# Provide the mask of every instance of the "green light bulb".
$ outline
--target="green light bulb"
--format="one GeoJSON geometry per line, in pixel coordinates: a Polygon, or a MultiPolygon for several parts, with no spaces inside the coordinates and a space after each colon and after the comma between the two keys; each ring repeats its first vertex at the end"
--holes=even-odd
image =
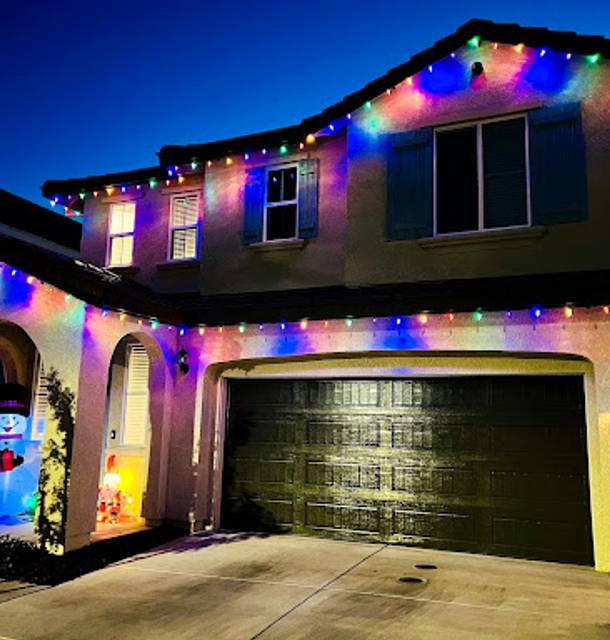
{"type": "Polygon", "coordinates": [[[468,42],[468,44],[475,47],[479,47],[480,45],[480,37],[478,36],[473,36],[468,42]]]}
{"type": "Polygon", "coordinates": [[[279,150],[280,154],[285,154],[289,151],[288,150],[287,146],[283,144],[283,145],[280,146],[279,150]]]}
{"type": "Polygon", "coordinates": [[[601,56],[601,54],[597,53],[587,57],[588,61],[594,64],[598,62],[600,60],[601,56]]]}
{"type": "Polygon", "coordinates": [[[478,322],[482,320],[483,316],[482,312],[478,310],[473,313],[473,317],[476,322],[478,322]]]}

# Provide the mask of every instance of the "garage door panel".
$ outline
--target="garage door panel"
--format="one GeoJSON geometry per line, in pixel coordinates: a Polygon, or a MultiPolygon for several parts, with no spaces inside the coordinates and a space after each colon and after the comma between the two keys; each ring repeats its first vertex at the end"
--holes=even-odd
{"type": "Polygon", "coordinates": [[[476,492],[476,475],[473,469],[460,469],[453,467],[429,467],[392,465],[392,490],[420,495],[448,496],[452,495],[461,496],[473,496],[476,492]]]}
{"type": "Polygon", "coordinates": [[[290,528],[301,533],[396,542],[449,549],[587,563],[592,559],[583,392],[581,377],[524,377],[505,377],[356,380],[238,381],[230,384],[229,421],[225,442],[225,465],[222,525],[252,528],[290,528]]]}
{"type": "Polygon", "coordinates": [[[314,407],[363,407],[380,406],[380,396],[379,385],[377,381],[342,381],[331,380],[327,381],[315,381],[309,384],[309,406],[314,407]]]}
{"type": "Polygon", "coordinates": [[[379,447],[381,442],[381,434],[382,426],[380,422],[374,420],[348,421],[335,417],[331,420],[316,420],[307,422],[305,436],[305,445],[323,445],[345,447],[379,447]]]}
{"type": "Polygon", "coordinates": [[[357,534],[380,534],[380,508],[376,505],[338,504],[331,502],[306,502],[305,525],[314,529],[357,534]]]}
{"type": "Polygon", "coordinates": [[[476,518],[473,514],[456,513],[441,511],[431,511],[412,509],[396,508],[393,512],[393,533],[412,538],[411,544],[424,544],[442,540],[446,542],[465,542],[476,543],[476,518]]]}

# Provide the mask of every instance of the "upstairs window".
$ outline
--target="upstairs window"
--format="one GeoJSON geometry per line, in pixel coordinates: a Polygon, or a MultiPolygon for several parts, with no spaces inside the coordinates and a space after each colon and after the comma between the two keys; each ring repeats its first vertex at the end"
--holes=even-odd
{"type": "Polygon", "coordinates": [[[298,238],[298,202],[297,198],[298,186],[298,174],[296,165],[268,168],[267,173],[264,214],[263,241],[272,241],[298,238]]]}
{"type": "Polygon", "coordinates": [[[199,206],[199,197],[196,193],[187,195],[177,195],[172,197],[171,204],[170,260],[191,260],[197,257],[199,206]]]}
{"type": "Polygon", "coordinates": [[[111,267],[114,266],[127,266],[132,264],[133,258],[133,247],[135,224],[135,203],[117,203],[111,205],[110,212],[109,245],[107,265],[111,267]]]}
{"type": "Polygon", "coordinates": [[[477,123],[472,125],[438,129],[435,132],[435,234],[439,235],[528,225],[530,221],[528,189],[528,157],[526,120],[524,116],[514,118],[477,123]]]}

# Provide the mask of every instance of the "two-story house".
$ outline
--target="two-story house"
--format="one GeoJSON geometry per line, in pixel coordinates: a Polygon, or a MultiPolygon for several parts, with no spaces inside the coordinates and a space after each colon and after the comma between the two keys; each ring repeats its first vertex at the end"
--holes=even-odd
{"type": "MultiPolygon", "coordinates": [[[[600,570],[610,570],[610,271],[607,163],[610,146],[610,40],[475,20],[319,114],[291,127],[218,142],[161,148],[157,166],[127,172],[44,183],[43,193],[59,205],[83,212],[83,239],[79,264],[57,270],[33,268],[16,252],[0,255],[11,268],[53,284],[63,297],[42,316],[34,303],[13,304],[10,277],[0,310],[4,322],[19,326],[77,393],[64,547],[84,546],[103,528],[169,522],[216,527],[285,529],[308,534],[392,542],[494,554],[594,564],[600,570]]],[[[30,299],[43,298],[38,286],[30,299]]]]}

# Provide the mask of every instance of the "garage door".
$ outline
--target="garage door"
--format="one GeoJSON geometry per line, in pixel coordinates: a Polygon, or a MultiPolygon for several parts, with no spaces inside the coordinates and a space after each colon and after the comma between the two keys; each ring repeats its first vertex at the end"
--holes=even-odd
{"type": "Polygon", "coordinates": [[[222,525],[230,529],[288,529],[298,533],[391,542],[464,551],[581,563],[592,562],[585,428],[583,383],[580,377],[464,377],[419,379],[230,381],[223,484],[222,525]]]}

